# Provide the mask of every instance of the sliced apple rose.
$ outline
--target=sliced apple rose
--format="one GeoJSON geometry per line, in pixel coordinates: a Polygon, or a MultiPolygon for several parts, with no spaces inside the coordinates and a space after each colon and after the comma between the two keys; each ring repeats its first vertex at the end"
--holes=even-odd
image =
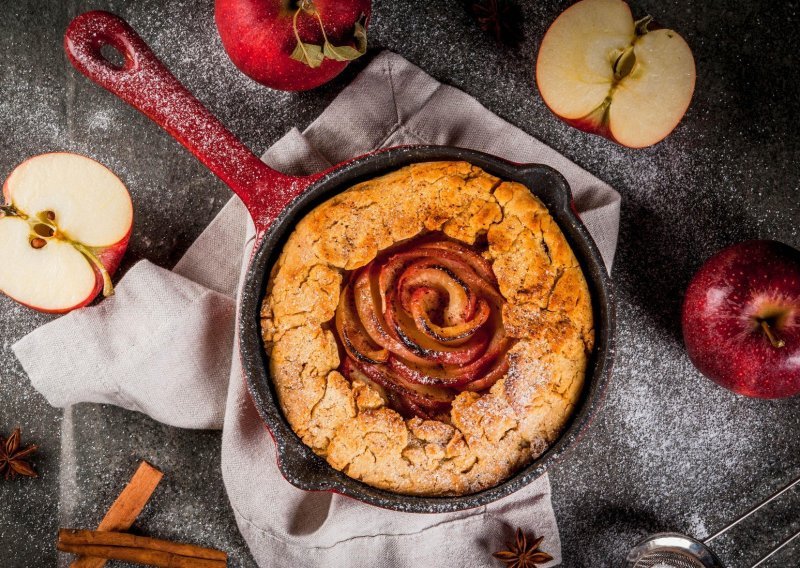
{"type": "Polygon", "coordinates": [[[405,415],[432,417],[448,410],[455,395],[464,390],[479,391],[489,388],[509,370],[506,354],[513,341],[505,335],[501,315],[504,302],[490,265],[478,252],[467,246],[436,234],[406,243],[381,256],[352,275],[342,292],[335,319],[337,333],[347,355],[343,362],[343,373],[377,385],[391,407],[405,415]]]}
{"type": "Polygon", "coordinates": [[[477,301],[477,308],[471,320],[459,322],[449,313],[445,313],[445,321],[451,325],[445,326],[436,325],[431,314],[439,311],[442,300],[442,296],[437,290],[423,287],[415,290],[411,293],[409,303],[402,303],[410,312],[419,328],[427,335],[433,339],[442,343],[455,344],[471,336],[488,320],[490,313],[489,303],[482,299],[477,301]]]}
{"type": "Polygon", "coordinates": [[[129,193],[119,178],[101,164],[86,157],[67,153],[51,153],[33,157],[19,165],[10,175],[3,186],[5,204],[0,207],[0,290],[20,303],[44,312],[61,313],[87,305],[101,292],[108,296],[114,292],[110,277],[118,267],[129,240],[133,218],[133,210],[129,193]]]}

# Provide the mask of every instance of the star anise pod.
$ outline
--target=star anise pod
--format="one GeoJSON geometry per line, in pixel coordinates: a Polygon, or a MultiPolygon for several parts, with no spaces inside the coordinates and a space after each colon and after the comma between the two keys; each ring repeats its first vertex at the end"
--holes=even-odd
{"type": "Polygon", "coordinates": [[[518,44],[522,37],[521,25],[522,13],[518,6],[511,0],[465,0],[467,10],[475,19],[482,30],[493,35],[498,43],[504,43],[512,46],[518,44]]]}
{"type": "Polygon", "coordinates": [[[498,551],[493,554],[494,557],[506,564],[507,568],[534,568],[539,564],[543,564],[552,560],[552,556],[538,549],[545,537],[537,538],[529,544],[526,537],[521,528],[517,528],[515,542],[507,543],[508,550],[498,551]]]}
{"type": "Polygon", "coordinates": [[[17,427],[8,439],[0,435],[0,474],[7,480],[13,479],[18,476],[33,477],[38,477],[37,473],[28,461],[29,456],[36,452],[38,447],[32,444],[20,450],[21,440],[20,429],[17,427]]]}

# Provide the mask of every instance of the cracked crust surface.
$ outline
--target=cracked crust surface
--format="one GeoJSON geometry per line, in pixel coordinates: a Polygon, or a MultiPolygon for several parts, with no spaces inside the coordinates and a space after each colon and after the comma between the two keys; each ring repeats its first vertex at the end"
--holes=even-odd
{"type": "Polygon", "coordinates": [[[492,487],[543,453],[560,434],[581,391],[594,339],[592,306],[588,286],[571,248],[545,206],[522,184],[503,181],[466,162],[431,162],[415,164],[357,185],[318,206],[297,224],[272,271],[262,310],[262,333],[270,359],[270,370],[284,415],[301,439],[332,466],[367,484],[399,493],[422,495],[460,495],[492,487]],[[511,369],[490,389],[482,393],[462,392],[453,403],[449,422],[403,417],[389,407],[375,389],[356,380],[352,384],[339,373],[340,353],[331,325],[346,272],[364,266],[388,246],[430,231],[438,231],[468,244],[487,242],[484,255],[491,263],[504,299],[503,324],[508,334],[518,339],[508,354],[511,369]]]}

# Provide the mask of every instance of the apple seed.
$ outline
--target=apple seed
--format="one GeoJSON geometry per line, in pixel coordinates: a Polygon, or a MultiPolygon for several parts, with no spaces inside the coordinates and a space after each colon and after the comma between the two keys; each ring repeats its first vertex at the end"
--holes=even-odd
{"type": "Polygon", "coordinates": [[[49,225],[40,223],[33,225],[33,231],[41,237],[47,238],[51,237],[56,233],[53,227],[49,225]]]}
{"type": "Polygon", "coordinates": [[[614,71],[614,77],[615,81],[619,81],[629,75],[633,69],[636,63],[636,58],[633,46],[629,46],[622,52],[615,62],[613,67],[614,71]]]}
{"type": "Polygon", "coordinates": [[[30,243],[31,247],[38,250],[46,246],[47,242],[45,239],[38,237],[34,237],[36,238],[31,239],[30,243]]]}

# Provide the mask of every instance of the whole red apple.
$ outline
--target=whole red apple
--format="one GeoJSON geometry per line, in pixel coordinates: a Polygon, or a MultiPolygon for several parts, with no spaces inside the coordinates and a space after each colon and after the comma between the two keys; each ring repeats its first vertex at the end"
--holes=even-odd
{"type": "Polygon", "coordinates": [[[684,339],[690,359],[701,372],[724,387],[743,395],[764,398],[782,398],[800,393],[800,251],[777,241],[754,240],[740,243],[723,250],[712,257],[702,266],[689,285],[683,305],[682,322],[684,339]]]}
{"type": "Polygon", "coordinates": [[[350,61],[362,54],[366,48],[366,26],[371,13],[371,0],[215,0],[215,18],[224,48],[235,65],[252,79],[271,88],[292,91],[308,90],[325,83],[340,73],[350,61]]]}

